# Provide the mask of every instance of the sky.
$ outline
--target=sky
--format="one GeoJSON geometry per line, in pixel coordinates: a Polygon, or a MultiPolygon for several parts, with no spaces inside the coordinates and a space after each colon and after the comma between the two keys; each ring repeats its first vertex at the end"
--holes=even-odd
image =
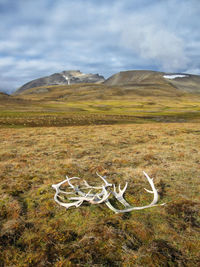
{"type": "Polygon", "coordinates": [[[24,84],[34,79],[65,70],[79,70],[85,73],[99,73],[106,78],[120,71],[133,70],[149,70],[197,74],[200,75],[200,0],[98,0],[0,0],[0,91],[11,93],[24,84]]]}

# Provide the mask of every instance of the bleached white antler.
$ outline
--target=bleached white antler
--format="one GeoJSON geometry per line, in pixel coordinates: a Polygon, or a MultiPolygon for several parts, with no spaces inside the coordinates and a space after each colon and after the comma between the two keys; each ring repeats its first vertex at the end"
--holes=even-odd
{"type": "Polygon", "coordinates": [[[96,194],[94,197],[94,198],[91,203],[94,204],[98,204],[102,203],[106,201],[110,195],[110,191],[109,193],[103,185],[102,190],[103,191],[99,194],[96,194]],[[102,199],[101,197],[102,195],[102,199]]]}
{"type": "Polygon", "coordinates": [[[67,181],[68,183],[68,179],[65,179],[65,180],[57,184],[53,184],[52,187],[57,191],[55,192],[67,194],[71,194],[74,192],[66,192],[60,189],[60,186],[66,183],[67,181]]]}
{"type": "MultiPolygon", "coordinates": [[[[83,181],[85,186],[86,187],[82,189],[101,189],[103,190],[99,193],[94,194],[90,194],[91,190],[86,194],[83,192],[81,190],[78,186],[76,187],[73,186],[69,181],[72,179],[81,179],[78,177],[71,177],[73,178],[68,178],[68,182],[69,184],[75,191],[77,193],[86,201],[87,201],[93,204],[99,204],[103,202],[109,197],[110,193],[107,192],[105,188],[106,186],[110,186],[111,185],[107,183],[108,182],[104,179],[106,178],[100,177],[103,178],[105,182],[106,181],[106,184],[105,186],[101,186],[97,187],[91,186],[84,180],[83,181]]],[[[73,198],[69,199],[72,200],[72,199],[73,198]]],[[[75,199],[74,197],[73,199],[75,199]]]]}
{"type": "MultiPolygon", "coordinates": [[[[143,172],[148,181],[151,186],[152,190],[148,190],[144,188],[148,193],[154,194],[154,197],[152,201],[149,205],[138,207],[133,207],[125,200],[123,196],[127,188],[128,184],[127,182],[122,190],[120,184],[117,191],[115,185],[107,182],[106,177],[101,176],[97,173],[98,177],[99,177],[104,181],[104,185],[96,187],[90,185],[83,179],[83,183],[85,187],[81,188],[80,186],[76,185],[76,186],[71,183],[71,180],[80,180],[80,177],[73,177],[69,178],[67,175],[65,180],[57,184],[53,184],[52,186],[56,191],[54,196],[54,200],[60,205],[68,209],[68,208],[73,206],[78,207],[85,201],[94,204],[99,204],[104,202],[108,207],[116,213],[120,213],[129,212],[135,210],[140,210],[148,208],[159,205],[157,204],[158,198],[158,193],[155,187],[152,179],[144,172],[143,172]],[[121,210],[116,208],[112,205],[108,199],[111,193],[125,208],[121,210]],[[60,189],[60,186],[67,182],[69,186],[73,191],[71,192],[66,192],[60,189]],[[69,203],[65,203],[59,200],[59,198],[64,200],[67,199],[74,202],[69,203]],[[90,193],[94,190],[98,190],[101,189],[101,192],[97,193],[90,193]],[[83,192],[82,189],[91,189],[87,193],[83,192]],[[61,193],[65,194],[65,198],[62,198],[59,194],[61,193]],[[69,197],[66,195],[71,195],[76,193],[76,196],[69,197]],[[111,189],[113,186],[113,192],[111,189]]],[[[166,204],[159,204],[164,205],[166,204]]]]}
{"type": "Polygon", "coordinates": [[[83,180],[85,186],[86,187],[82,189],[102,189],[102,186],[99,186],[97,187],[89,185],[86,180],[83,180]]]}
{"type": "Polygon", "coordinates": [[[86,194],[84,195],[86,196],[74,197],[70,197],[69,200],[80,200],[90,202],[92,204],[99,204],[105,202],[108,198],[110,194],[110,192],[108,192],[105,188],[104,186],[102,189],[102,192],[98,194],[99,193],[95,194],[91,194],[89,193],[93,190],[91,190],[86,194]]]}
{"type": "Polygon", "coordinates": [[[105,184],[105,189],[107,187],[111,187],[112,185],[110,182],[109,184],[105,178],[107,178],[100,175],[96,172],[96,173],[98,176],[99,177],[102,179],[105,184]]]}
{"type": "Polygon", "coordinates": [[[68,178],[70,177],[66,176],[66,179],[63,181],[57,184],[53,184],[52,186],[56,191],[55,195],[54,196],[54,200],[60,205],[68,209],[68,208],[73,206],[77,207],[81,205],[84,201],[90,202],[92,204],[99,204],[106,201],[108,198],[110,194],[105,188],[105,186],[97,187],[89,186],[87,182],[85,180],[84,183],[87,189],[90,188],[92,188],[86,193],[85,193],[78,187],[80,186],[75,186],[69,181],[76,179],[81,179],[78,177],[74,177],[68,178]],[[69,197],[67,198],[71,201],[75,200],[75,202],[69,203],[65,203],[61,202],[58,198],[65,200],[59,194],[59,193],[63,193],[67,195],[69,195],[75,193],[79,195],[80,196],[73,197],[69,197]],[[73,192],[66,192],[60,189],[60,186],[67,182],[68,183],[70,187],[75,191],[73,192]],[[91,194],[92,189],[94,189],[102,189],[101,193],[91,194]]]}
{"type": "Polygon", "coordinates": [[[77,202],[69,203],[64,203],[60,201],[59,202],[58,196],[59,198],[59,193],[61,192],[67,194],[73,194],[70,192],[66,192],[62,190],[60,190],[60,186],[65,183],[68,182],[68,179],[65,180],[57,184],[53,184],[52,186],[56,191],[55,195],[54,196],[54,200],[60,205],[66,208],[67,209],[73,206],[79,207],[82,203],[84,201],[80,200],[75,201],[77,202]]]}
{"type": "MultiPolygon", "coordinates": [[[[153,180],[154,179],[152,179],[144,172],[143,172],[151,186],[152,190],[153,191],[150,191],[146,189],[145,190],[150,193],[153,193],[154,195],[153,201],[148,205],[139,207],[131,207],[133,206],[128,207],[125,209],[121,210],[117,209],[111,204],[109,200],[106,200],[105,203],[108,207],[116,213],[120,213],[129,212],[135,210],[140,210],[148,208],[155,206],[158,206],[158,204],[156,204],[158,200],[158,193],[154,185],[153,180]]],[[[159,205],[165,205],[165,203],[161,204],[159,205]]]]}
{"type": "Polygon", "coordinates": [[[154,196],[153,200],[150,205],[151,205],[151,206],[156,204],[158,200],[159,196],[158,197],[158,193],[155,187],[153,182],[153,178],[150,178],[143,170],[143,172],[151,186],[152,190],[153,191],[148,190],[145,188],[144,188],[146,192],[153,194],[154,194],[154,196]]]}
{"type": "Polygon", "coordinates": [[[123,198],[123,194],[124,194],[127,188],[128,184],[126,181],[125,187],[122,189],[121,190],[120,183],[118,188],[119,192],[116,191],[116,187],[114,183],[114,186],[113,184],[114,190],[112,193],[117,200],[125,207],[131,207],[131,205],[123,198]]]}

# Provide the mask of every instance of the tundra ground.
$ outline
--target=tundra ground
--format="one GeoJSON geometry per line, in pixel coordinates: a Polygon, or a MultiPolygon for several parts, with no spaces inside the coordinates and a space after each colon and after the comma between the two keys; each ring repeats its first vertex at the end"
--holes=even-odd
{"type": "Polygon", "coordinates": [[[85,126],[18,128],[0,128],[0,193],[1,197],[0,206],[0,266],[153,266],[198,266],[200,262],[200,201],[199,197],[200,183],[200,125],[196,123],[153,123],[149,124],[99,125],[85,126]],[[146,172],[153,178],[160,195],[159,203],[167,203],[166,205],[124,214],[114,214],[105,204],[95,205],[83,205],[76,209],[67,210],[57,205],[53,199],[54,191],[51,185],[65,179],[65,175],[82,177],[92,184],[101,184],[96,172],[107,176],[108,181],[118,184],[124,185],[126,180],[129,184],[125,198],[134,206],[142,206],[151,202],[153,196],[144,191],[143,187],[150,188],[142,172],[146,172]]]}

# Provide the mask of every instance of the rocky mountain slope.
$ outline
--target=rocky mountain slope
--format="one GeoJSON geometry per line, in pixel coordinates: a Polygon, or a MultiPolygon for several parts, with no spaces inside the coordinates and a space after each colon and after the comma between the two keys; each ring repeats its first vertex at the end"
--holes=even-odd
{"type": "Polygon", "coordinates": [[[25,90],[32,88],[44,86],[55,85],[67,85],[81,83],[101,83],[105,81],[104,77],[98,74],[85,74],[81,72],[78,70],[71,70],[69,71],[64,71],[60,73],[56,73],[49,76],[44,77],[33,80],[25,84],[18,89],[15,93],[16,94],[23,92],[25,90]]]}
{"type": "Polygon", "coordinates": [[[186,92],[195,93],[200,93],[200,77],[199,75],[195,75],[178,73],[166,73],[162,72],[137,70],[138,71],[126,71],[115,74],[109,78],[104,82],[105,85],[110,86],[127,86],[132,88],[141,87],[139,88],[145,87],[145,89],[150,88],[148,89],[156,88],[160,89],[163,88],[163,89],[167,86],[173,88],[186,92]]]}
{"type": "Polygon", "coordinates": [[[80,101],[84,100],[113,99],[129,99],[136,96],[136,95],[145,97],[150,96],[165,96],[172,97],[189,93],[192,94],[200,94],[200,76],[196,75],[175,73],[168,73],[152,71],[138,71],[128,71],[120,72],[112,76],[103,82],[104,78],[102,76],[91,74],[84,74],[78,71],[66,71],[29,82],[16,91],[14,95],[18,97],[26,99],[49,100],[55,100],[80,101]]]}

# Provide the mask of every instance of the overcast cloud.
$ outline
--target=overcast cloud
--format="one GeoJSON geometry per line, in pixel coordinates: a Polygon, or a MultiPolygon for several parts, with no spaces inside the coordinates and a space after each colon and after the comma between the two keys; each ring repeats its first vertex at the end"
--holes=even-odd
{"type": "Polygon", "coordinates": [[[200,0],[194,0],[100,0],[16,0],[0,0],[0,91],[14,92],[19,86],[33,79],[65,70],[76,69],[86,73],[99,73],[107,77],[119,71],[134,69],[147,69],[170,72],[184,72],[196,74],[200,74],[200,36],[199,32],[200,26],[200,0]]]}

